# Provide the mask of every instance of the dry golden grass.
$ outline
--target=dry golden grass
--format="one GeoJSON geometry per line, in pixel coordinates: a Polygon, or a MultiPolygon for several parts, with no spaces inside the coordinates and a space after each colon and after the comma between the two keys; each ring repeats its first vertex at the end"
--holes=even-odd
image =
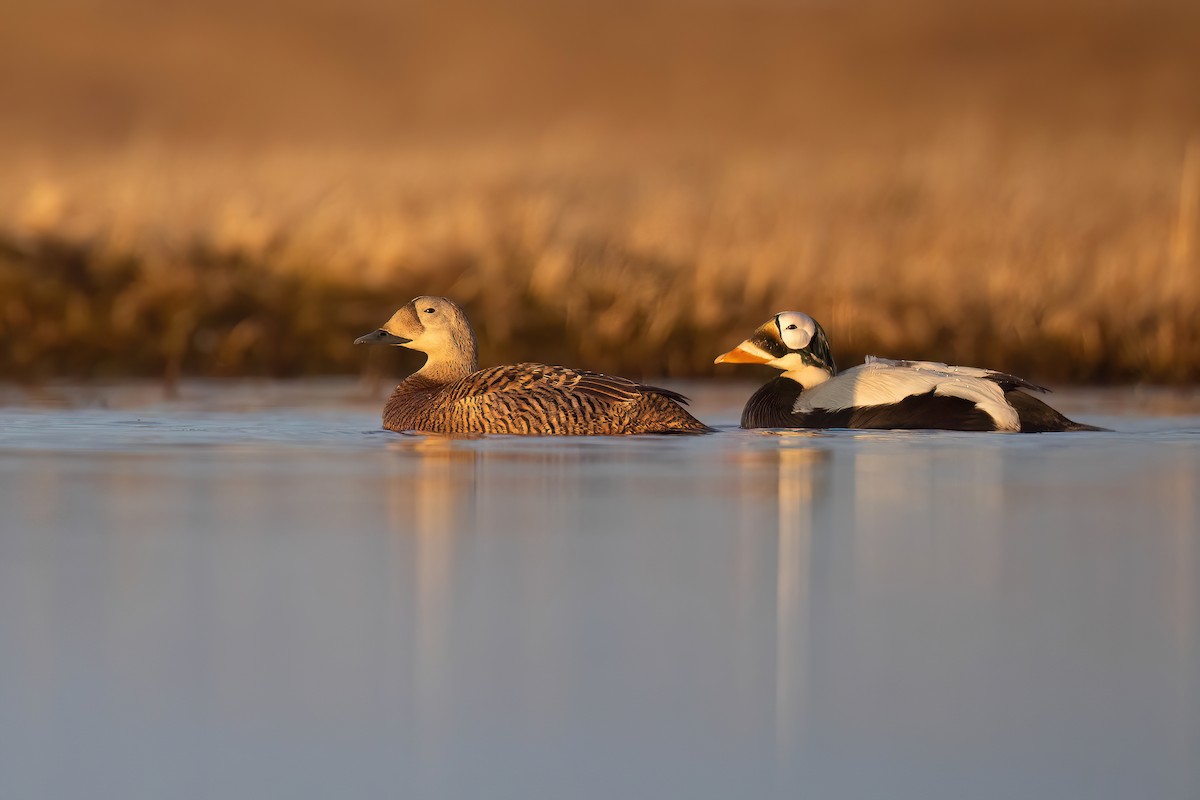
{"type": "MultiPolygon", "coordinates": [[[[471,6],[401,8],[437,34],[399,55],[374,44],[346,20],[312,15],[332,28],[322,52],[340,54],[336,70],[296,54],[294,21],[251,57],[220,67],[248,84],[205,106],[209,82],[178,66],[190,104],[165,101],[173,81],[137,73],[163,53],[119,55],[124,38],[90,34],[96,84],[122,89],[125,106],[95,105],[102,120],[90,126],[68,102],[76,73],[25,43],[9,61],[43,66],[47,98],[27,99],[0,79],[0,98],[25,112],[5,129],[0,175],[0,376],[163,374],[291,374],[358,370],[368,357],[348,344],[416,293],[447,294],[465,304],[480,331],[485,361],[537,359],[641,375],[713,375],[712,360],[778,309],[806,310],[823,322],[844,365],[867,353],[983,364],[1044,380],[1188,382],[1200,377],[1200,51],[1196,14],[1184,3],[1065,5],[1051,16],[1034,5],[1004,4],[978,16],[935,1],[915,5],[831,4],[735,4],[670,0],[610,16],[565,4],[526,4],[521,24],[471,6]],[[317,85],[309,116],[291,94],[267,110],[255,107],[279,73],[317,85]],[[396,90],[412,107],[368,112],[396,90]]],[[[178,9],[159,20],[165,40],[179,46],[194,20],[178,9]]],[[[26,9],[24,34],[39,30],[38,11],[26,9]]]]}

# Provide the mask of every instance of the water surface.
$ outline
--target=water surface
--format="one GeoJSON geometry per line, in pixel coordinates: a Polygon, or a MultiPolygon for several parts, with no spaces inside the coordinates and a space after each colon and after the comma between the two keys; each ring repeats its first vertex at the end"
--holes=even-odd
{"type": "Polygon", "coordinates": [[[1198,798],[1200,793],[1200,407],[1194,394],[1068,393],[1054,401],[1071,415],[1118,431],[1027,436],[925,432],[758,433],[731,429],[750,386],[689,385],[699,416],[725,428],[710,437],[444,439],[379,432],[377,396],[349,383],[187,384],[179,400],[162,401],[154,386],[0,392],[0,554],[0,797],[761,798],[1198,798]]]}

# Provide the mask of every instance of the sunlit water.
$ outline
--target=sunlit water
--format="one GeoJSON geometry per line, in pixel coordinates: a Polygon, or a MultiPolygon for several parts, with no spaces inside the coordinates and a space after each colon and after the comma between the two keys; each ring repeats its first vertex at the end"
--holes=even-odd
{"type": "Polygon", "coordinates": [[[1056,395],[1065,411],[1118,432],[1026,436],[921,432],[769,434],[733,430],[747,387],[688,385],[700,416],[725,428],[706,437],[442,439],[379,432],[378,401],[351,384],[186,385],[181,399],[166,403],[144,388],[0,395],[0,566],[0,798],[781,798],[1199,798],[1200,786],[1200,407],[1193,396],[1151,404],[1128,392],[1056,395]]]}

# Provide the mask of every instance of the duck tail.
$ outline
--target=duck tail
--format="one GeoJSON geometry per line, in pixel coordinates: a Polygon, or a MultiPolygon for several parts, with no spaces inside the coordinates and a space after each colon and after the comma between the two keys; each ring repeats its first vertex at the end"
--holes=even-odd
{"type": "Polygon", "coordinates": [[[1005,393],[1005,398],[1018,414],[1021,432],[1033,433],[1050,432],[1086,431],[1100,432],[1110,430],[1073,421],[1040,400],[1020,390],[1012,390],[1005,393]]]}

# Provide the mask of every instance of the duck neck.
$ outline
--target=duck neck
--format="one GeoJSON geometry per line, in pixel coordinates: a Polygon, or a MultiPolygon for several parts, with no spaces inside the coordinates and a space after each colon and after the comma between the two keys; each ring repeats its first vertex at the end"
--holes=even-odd
{"type": "Polygon", "coordinates": [[[452,337],[445,346],[427,353],[427,360],[423,367],[411,377],[420,379],[424,382],[439,384],[448,384],[462,379],[477,371],[478,367],[476,342],[473,335],[452,337]]]}
{"type": "Polygon", "coordinates": [[[740,426],[747,429],[766,428],[792,427],[794,404],[804,387],[795,381],[780,375],[769,381],[751,396],[744,407],[740,426]]]}
{"type": "Polygon", "coordinates": [[[784,372],[780,377],[796,382],[804,389],[811,389],[831,379],[833,375],[831,371],[817,366],[805,365],[797,369],[784,372]]]}
{"type": "Polygon", "coordinates": [[[795,423],[795,405],[801,393],[827,381],[832,377],[830,371],[816,366],[806,365],[796,369],[783,372],[760,388],[748,401],[744,408],[741,424],[742,428],[763,428],[792,427],[795,423]]]}

